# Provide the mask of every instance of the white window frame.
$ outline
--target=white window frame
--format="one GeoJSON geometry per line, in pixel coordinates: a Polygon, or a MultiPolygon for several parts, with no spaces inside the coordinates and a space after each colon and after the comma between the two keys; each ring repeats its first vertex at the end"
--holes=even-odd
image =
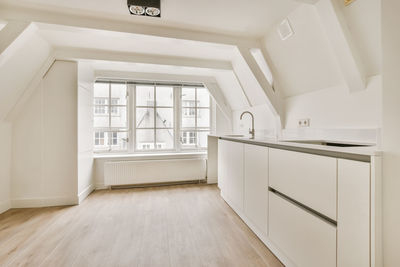
{"type": "MultiPolygon", "coordinates": [[[[204,109],[209,109],[209,127],[182,128],[182,103],[181,99],[182,87],[192,87],[196,88],[196,86],[190,85],[184,83],[179,85],[175,84],[161,83],[156,82],[152,83],[146,82],[142,83],[138,81],[124,81],[127,85],[127,97],[126,101],[127,113],[127,129],[113,128],[110,127],[106,129],[95,128],[94,131],[101,131],[108,132],[108,143],[110,148],[109,150],[98,150],[94,153],[105,154],[122,154],[126,153],[141,154],[149,154],[189,152],[197,152],[206,151],[207,148],[198,147],[197,143],[194,145],[185,145],[181,143],[181,132],[185,131],[190,132],[195,132],[195,136],[199,132],[213,132],[215,107],[212,97],[210,97],[209,107],[204,109]],[[157,86],[169,86],[173,87],[174,96],[173,105],[174,119],[173,128],[156,128],[157,120],[154,119],[154,133],[154,149],[144,150],[146,149],[138,149],[136,142],[136,107],[146,107],[144,106],[136,106],[136,86],[138,85],[157,86]],[[174,145],[172,149],[167,149],[157,148],[156,131],[158,129],[172,129],[174,133],[174,145]],[[112,139],[113,132],[127,132],[127,150],[112,150],[111,147],[113,146],[112,139]]],[[[109,125],[111,122],[112,111],[111,96],[111,88],[112,80],[99,80],[102,82],[109,83],[109,95],[108,108],[109,112],[106,112],[109,117],[109,125]]],[[[195,108],[195,120],[197,121],[197,115],[198,109],[202,109],[204,107],[197,107],[197,89],[194,110],[195,108]]],[[[155,117],[157,108],[156,103],[156,89],[154,89],[154,105],[150,108],[154,108],[154,115],[155,117]]],[[[206,87],[198,85],[197,88],[204,88],[206,87]]],[[[149,147],[150,143],[142,145],[149,147]]],[[[162,106],[158,106],[158,108],[165,108],[162,106]]],[[[104,140],[105,144],[107,140],[104,140]]]]}
{"type": "MultiPolygon", "coordinates": [[[[108,149],[94,149],[94,153],[124,153],[129,151],[129,131],[130,127],[129,106],[129,92],[128,85],[124,82],[102,81],[97,81],[99,82],[108,84],[108,97],[94,97],[94,101],[93,116],[108,116],[108,127],[94,127],[94,132],[104,132],[104,140],[105,144],[104,147],[108,146],[108,149]],[[116,104],[112,104],[113,101],[111,89],[113,83],[126,84],[127,88],[126,105],[116,104]],[[118,146],[113,144],[113,133],[127,133],[127,149],[119,150],[113,149],[113,147],[118,146]],[[119,107],[126,107],[126,112],[127,124],[126,128],[122,127],[112,127],[111,123],[112,121],[112,117],[120,116],[119,107]],[[95,99],[106,99],[105,105],[99,105],[95,103],[95,99]],[[105,113],[95,113],[96,107],[105,107],[105,113]],[[113,108],[116,108],[118,115],[112,112],[113,108]],[[107,132],[107,137],[105,136],[107,132]]],[[[95,139],[94,142],[95,145],[95,139]]]]}

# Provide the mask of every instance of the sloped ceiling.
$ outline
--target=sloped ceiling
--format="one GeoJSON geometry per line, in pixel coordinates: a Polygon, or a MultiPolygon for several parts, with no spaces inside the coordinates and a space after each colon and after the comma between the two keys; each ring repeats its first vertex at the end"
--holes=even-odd
{"type": "Polygon", "coordinates": [[[0,2],[43,9],[55,10],[86,15],[95,15],[106,18],[112,17],[136,23],[142,23],[167,26],[184,29],[197,30],[212,32],[236,34],[246,36],[263,36],[274,23],[279,20],[297,7],[300,4],[292,0],[252,0],[248,1],[236,0],[205,0],[201,1],[193,0],[161,0],[162,15],[162,19],[153,19],[146,17],[141,17],[131,16],[127,10],[127,0],[71,0],[67,1],[59,0],[1,0],[0,2]]]}
{"type": "Polygon", "coordinates": [[[1,62],[0,67],[0,79],[1,83],[0,88],[0,119],[3,119],[13,107],[24,92],[29,83],[36,75],[41,66],[48,57],[51,51],[50,45],[36,34],[26,33],[29,35],[24,37],[23,43],[14,48],[14,52],[6,60],[1,62]]]}
{"type": "Polygon", "coordinates": [[[312,91],[333,86],[342,81],[342,78],[331,49],[320,22],[317,11],[313,5],[303,5],[289,15],[288,19],[295,34],[283,41],[276,30],[270,32],[265,40],[266,48],[276,71],[277,75],[283,95],[287,97],[306,93],[312,91]]]}
{"type": "MultiPolygon", "coordinates": [[[[381,74],[382,57],[381,53],[382,49],[381,44],[381,22],[380,18],[381,10],[381,1],[377,0],[364,0],[360,1],[356,1],[348,6],[340,5],[349,29],[354,39],[355,43],[364,65],[367,76],[371,76],[381,74]]],[[[334,0],[338,2],[342,0],[334,0]]]]}

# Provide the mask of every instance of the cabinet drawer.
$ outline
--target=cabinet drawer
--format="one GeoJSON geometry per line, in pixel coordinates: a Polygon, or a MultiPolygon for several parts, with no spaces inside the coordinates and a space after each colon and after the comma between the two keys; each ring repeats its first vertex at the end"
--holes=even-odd
{"type": "Polygon", "coordinates": [[[337,160],[334,158],[298,152],[276,149],[270,149],[269,156],[269,186],[278,191],[324,215],[336,221],[337,213],[336,215],[337,181],[337,160]]]}
{"type": "Polygon", "coordinates": [[[336,267],[336,227],[313,214],[272,192],[269,192],[269,237],[296,266],[313,267],[336,267]]]}

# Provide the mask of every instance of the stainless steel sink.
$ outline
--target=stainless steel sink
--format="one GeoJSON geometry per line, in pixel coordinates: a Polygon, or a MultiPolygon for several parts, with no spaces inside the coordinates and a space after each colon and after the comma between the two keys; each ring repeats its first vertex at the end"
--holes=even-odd
{"type": "Polygon", "coordinates": [[[229,135],[224,135],[227,137],[236,137],[237,138],[244,137],[244,135],[236,134],[233,134],[229,135]]]}
{"type": "Polygon", "coordinates": [[[317,145],[329,146],[342,147],[361,147],[374,146],[374,144],[360,143],[342,142],[338,141],[334,141],[316,140],[286,140],[288,141],[283,141],[286,142],[299,143],[317,145]]]}

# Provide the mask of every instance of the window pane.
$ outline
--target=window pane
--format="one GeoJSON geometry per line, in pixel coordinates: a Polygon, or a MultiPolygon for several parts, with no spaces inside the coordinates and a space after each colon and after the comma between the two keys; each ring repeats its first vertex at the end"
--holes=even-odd
{"type": "Polygon", "coordinates": [[[173,105],[173,87],[159,86],[156,89],[156,105],[159,106],[168,106],[172,107],[173,105]]]}
{"type": "Polygon", "coordinates": [[[154,128],[154,108],[136,108],[136,127],[139,128],[154,128]]]}
{"type": "Polygon", "coordinates": [[[127,108],[125,107],[112,106],[111,109],[111,127],[126,128],[127,128],[128,124],[127,123],[127,108]]]}
{"type": "Polygon", "coordinates": [[[127,150],[128,133],[126,132],[112,132],[111,135],[111,150],[116,151],[127,150]]]}
{"type": "Polygon", "coordinates": [[[210,110],[208,109],[198,109],[197,116],[197,127],[210,127],[210,110]]]}
{"type": "Polygon", "coordinates": [[[182,124],[181,126],[182,128],[195,127],[195,109],[193,108],[183,108],[182,111],[181,120],[182,124]]]}
{"type": "Polygon", "coordinates": [[[156,121],[156,127],[159,128],[173,128],[174,126],[174,115],[173,108],[157,108],[156,121]]]}
{"type": "MultiPolygon", "coordinates": [[[[184,88],[183,86],[182,91],[181,97],[182,101],[182,106],[184,107],[188,105],[186,104],[191,102],[194,103],[195,99],[195,88],[184,88]]],[[[190,106],[192,106],[191,104],[190,106]]]]}
{"type": "Polygon", "coordinates": [[[109,133],[105,132],[96,131],[94,134],[94,150],[99,151],[103,150],[107,150],[109,149],[108,140],[108,134],[109,133]]]}
{"type": "Polygon", "coordinates": [[[209,132],[198,132],[197,135],[198,139],[197,140],[197,146],[200,148],[207,148],[208,138],[208,136],[209,132]]]}
{"type": "Polygon", "coordinates": [[[199,107],[209,107],[210,105],[210,99],[208,91],[206,88],[198,88],[197,91],[197,102],[199,107]]]}
{"type": "Polygon", "coordinates": [[[174,147],[174,130],[172,129],[165,129],[161,130],[156,130],[156,139],[157,137],[156,144],[156,149],[173,149],[174,147]]]}
{"type": "MultiPolygon", "coordinates": [[[[94,86],[94,99],[99,98],[109,98],[109,83],[95,83],[94,86]]],[[[106,104],[108,104],[107,102],[106,104]]]]}
{"type": "Polygon", "coordinates": [[[150,150],[154,149],[154,130],[142,130],[138,129],[137,131],[136,129],[136,146],[137,150],[150,150]]]}
{"type": "Polygon", "coordinates": [[[194,131],[182,131],[181,134],[180,141],[183,146],[188,146],[195,147],[197,142],[196,139],[196,132],[194,131]]]}
{"type": "Polygon", "coordinates": [[[127,92],[127,88],[126,84],[111,84],[111,105],[126,105],[127,103],[127,98],[126,100],[127,92]]]}
{"type": "Polygon", "coordinates": [[[136,88],[136,105],[139,106],[154,106],[154,86],[147,86],[137,85],[136,88]]]}
{"type": "Polygon", "coordinates": [[[103,107],[105,106],[99,107],[101,106],[95,106],[94,109],[94,118],[93,116],[94,123],[94,127],[102,128],[106,128],[109,127],[109,122],[108,107],[103,107]]]}

